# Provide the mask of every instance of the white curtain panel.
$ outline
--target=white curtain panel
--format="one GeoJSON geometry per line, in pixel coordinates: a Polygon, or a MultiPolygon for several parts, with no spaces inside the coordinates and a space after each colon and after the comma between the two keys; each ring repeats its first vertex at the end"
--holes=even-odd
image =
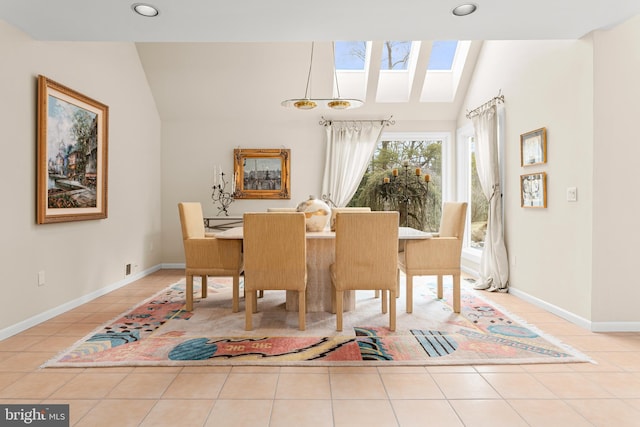
{"type": "Polygon", "coordinates": [[[383,130],[384,123],[380,121],[350,121],[348,122],[332,122],[325,125],[327,145],[325,166],[322,189],[322,194],[328,196],[337,207],[344,207],[354,195],[372,157],[383,130]]]}
{"type": "Polygon", "coordinates": [[[489,201],[488,220],[484,245],[480,266],[480,280],[474,288],[495,291],[506,292],[508,288],[509,271],[507,251],[504,240],[504,230],[502,218],[502,191],[500,187],[500,178],[499,157],[497,135],[497,106],[493,103],[483,109],[472,118],[475,133],[476,149],[476,165],[482,190],[489,201]]]}

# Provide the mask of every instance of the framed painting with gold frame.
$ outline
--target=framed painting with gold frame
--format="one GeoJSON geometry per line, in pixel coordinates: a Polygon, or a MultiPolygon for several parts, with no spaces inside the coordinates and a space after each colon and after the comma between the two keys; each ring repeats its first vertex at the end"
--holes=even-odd
{"type": "Polygon", "coordinates": [[[234,199],[290,199],[290,149],[234,149],[234,199]]]}
{"type": "Polygon", "coordinates": [[[547,147],[546,128],[541,128],[521,135],[521,166],[527,166],[547,163],[547,147]]]}
{"type": "Polygon", "coordinates": [[[540,172],[538,173],[526,174],[520,176],[521,202],[521,207],[526,208],[547,208],[547,193],[546,172],[540,172]]]}
{"type": "Polygon", "coordinates": [[[108,106],[65,86],[40,75],[38,79],[37,112],[37,207],[36,220],[38,224],[100,219],[107,218],[108,126],[108,106]]]}

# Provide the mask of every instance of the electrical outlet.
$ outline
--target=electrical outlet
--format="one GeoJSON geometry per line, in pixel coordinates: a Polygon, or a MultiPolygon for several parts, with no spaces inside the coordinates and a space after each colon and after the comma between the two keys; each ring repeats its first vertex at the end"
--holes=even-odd
{"type": "Polygon", "coordinates": [[[568,187],[567,190],[567,201],[574,202],[578,201],[577,200],[577,188],[575,187],[568,187]]]}
{"type": "Polygon", "coordinates": [[[125,269],[125,276],[127,276],[131,274],[131,264],[126,264],[125,269]]]}
{"type": "Polygon", "coordinates": [[[45,284],[45,272],[43,271],[39,271],[38,274],[37,278],[37,282],[38,286],[44,286],[45,284]]]}

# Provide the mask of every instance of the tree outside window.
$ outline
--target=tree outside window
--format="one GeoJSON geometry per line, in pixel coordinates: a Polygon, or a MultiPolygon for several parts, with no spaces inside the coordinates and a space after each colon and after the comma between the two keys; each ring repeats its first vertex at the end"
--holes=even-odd
{"type": "Polygon", "coordinates": [[[442,140],[414,139],[410,140],[382,140],[377,147],[371,162],[354,196],[347,206],[369,206],[373,210],[398,210],[401,215],[400,223],[425,231],[438,231],[440,222],[442,201],[442,140]],[[404,179],[413,180],[412,184],[423,176],[427,173],[431,177],[426,195],[415,193],[409,205],[405,206],[400,202],[384,197],[384,177],[391,178],[391,173],[394,168],[402,172],[405,160],[411,165],[410,172],[406,178],[403,173],[399,173],[397,178],[402,186],[404,179]],[[421,177],[416,177],[415,172],[416,167],[420,169],[421,177]]]}

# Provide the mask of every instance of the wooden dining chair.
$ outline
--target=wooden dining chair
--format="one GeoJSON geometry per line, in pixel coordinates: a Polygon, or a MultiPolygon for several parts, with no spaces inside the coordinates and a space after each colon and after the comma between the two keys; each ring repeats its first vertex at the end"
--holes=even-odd
{"type": "Polygon", "coordinates": [[[344,291],[359,290],[382,290],[382,313],[387,313],[387,302],[389,306],[389,329],[395,332],[396,324],[396,299],[398,271],[398,236],[399,216],[398,212],[339,212],[336,216],[336,224],[335,261],[330,267],[336,314],[336,331],[343,331],[343,301],[344,291]]]}
{"type": "Polygon", "coordinates": [[[245,213],[243,230],[244,248],[245,324],[245,330],[252,330],[252,314],[257,303],[256,292],[260,290],[286,290],[298,292],[299,330],[305,330],[306,300],[305,295],[307,279],[306,254],[306,226],[304,212],[262,212],[260,213],[245,213]]]}
{"type": "Polygon", "coordinates": [[[429,239],[415,240],[406,240],[403,252],[398,253],[398,263],[400,270],[406,274],[406,312],[411,314],[413,306],[413,276],[437,275],[437,295],[438,299],[443,299],[443,275],[449,275],[453,276],[453,308],[456,313],[460,313],[460,292],[461,258],[462,243],[466,220],[467,202],[445,202],[443,206],[439,232],[429,239]]]}
{"type": "Polygon", "coordinates": [[[294,207],[283,207],[281,208],[276,207],[272,208],[267,208],[267,212],[273,213],[278,212],[297,212],[296,208],[294,207]]]}
{"type": "Polygon", "coordinates": [[[336,215],[340,212],[371,212],[371,207],[337,207],[331,209],[330,224],[330,230],[335,232],[335,221],[336,215]]]}
{"type": "Polygon", "coordinates": [[[201,276],[201,298],[207,298],[207,276],[232,277],[233,281],[232,312],[239,312],[239,282],[243,269],[242,242],[238,240],[228,240],[218,239],[205,232],[203,216],[201,204],[197,202],[180,202],[178,206],[182,232],[185,257],[186,292],[186,311],[193,311],[193,276],[201,276]]]}

